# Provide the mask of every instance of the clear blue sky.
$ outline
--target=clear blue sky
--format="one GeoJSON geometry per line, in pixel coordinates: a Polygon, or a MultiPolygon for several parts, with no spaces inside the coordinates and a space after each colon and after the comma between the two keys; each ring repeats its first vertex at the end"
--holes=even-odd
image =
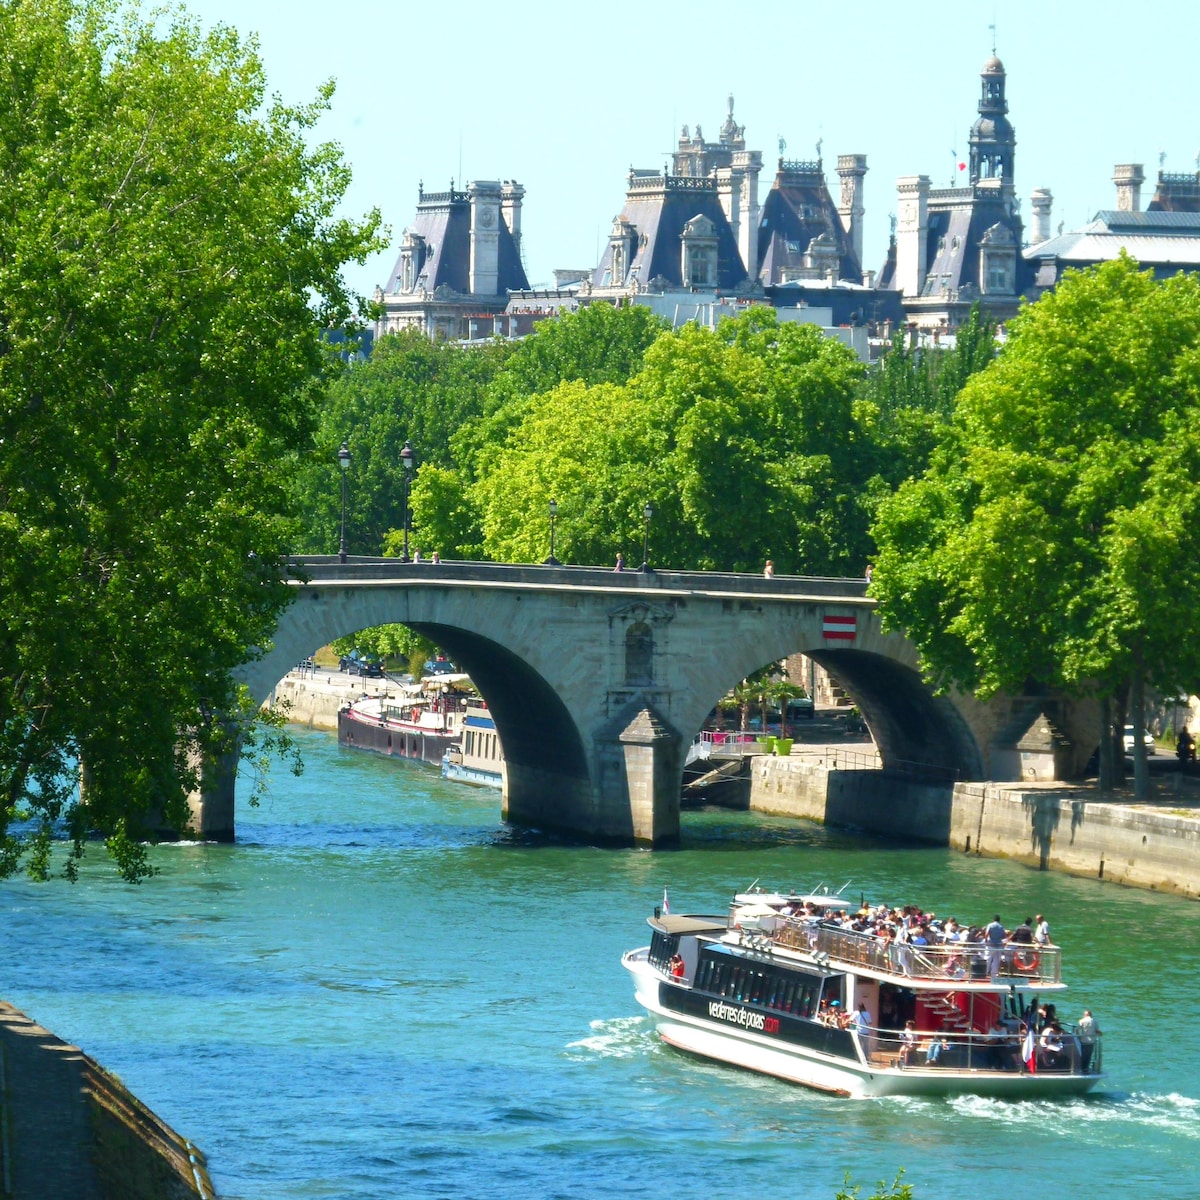
{"type": "MultiPolygon", "coordinates": [[[[384,0],[369,4],[308,0],[191,0],[185,6],[206,25],[221,22],[258,37],[271,88],[290,101],[310,100],[322,79],[335,78],[338,90],[319,134],[340,144],[355,176],[346,208],[357,214],[377,205],[391,228],[393,248],[415,210],[419,180],[431,191],[472,179],[517,179],[527,188],[523,221],[526,264],[533,284],[547,283],[555,267],[590,267],[622,202],[629,165],[661,169],[683,123],[715,140],[731,92],[749,145],[763,152],[762,196],[770,185],[781,136],[790,158],[812,158],[819,137],[835,201],[837,154],[867,154],[865,266],[882,264],[898,175],[928,174],[936,187],[950,183],[954,150],[964,157],[995,22],[996,51],[1006,66],[1009,114],[1017,133],[1015,180],[1028,232],[1030,190],[1048,186],[1055,196],[1052,223],[1074,228],[1114,203],[1113,164],[1141,161],[1148,177],[1144,207],[1164,151],[1167,171],[1195,171],[1200,142],[1196,49],[1200,33],[1200,8],[1174,4],[1145,10],[1107,0],[986,0],[927,8],[874,0],[854,4],[769,0],[743,5],[695,0],[688,4],[457,0],[454,4],[384,0]]],[[[351,283],[365,293],[386,280],[394,248],[347,272],[351,283]]]]}

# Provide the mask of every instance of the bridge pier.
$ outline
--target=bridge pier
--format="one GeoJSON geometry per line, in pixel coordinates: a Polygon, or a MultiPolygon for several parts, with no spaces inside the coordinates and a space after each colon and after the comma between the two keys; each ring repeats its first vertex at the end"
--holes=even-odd
{"type": "Polygon", "coordinates": [[[220,755],[203,755],[200,765],[200,787],[186,798],[190,814],[189,828],[192,835],[199,840],[232,843],[235,839],[235,788],[240,747],[236,747],[220,755]]]}

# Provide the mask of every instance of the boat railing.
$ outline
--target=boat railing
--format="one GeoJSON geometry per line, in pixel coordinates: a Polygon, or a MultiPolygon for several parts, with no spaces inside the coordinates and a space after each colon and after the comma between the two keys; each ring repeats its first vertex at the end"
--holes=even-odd
{"type": "Polygon", "coordinates": [[[1036,1034],[1031,1048],[1021,1030],[1007,1030],[1003,1033],[953,1030],[917,1031],[907,1042],[902,1030],[871,1027],[864,1031],[853,1030],[865,1062],[886,1066],[927,1070],[988,1070],[1029,1074],[1034,1073],[1083,1075],[1102,1073],[1102,1040],[1098,1033],[1089,1051],[1081,1041],[1075,1027],[1064,1024],[1061,1036],[1051,1039],[1036,1034]]]}
{"type": "Polygon", "coordinates": [[[781,923],[770,933],[774,942],[791,949],[826,956],[831,960],[913,978],[961,980],[966,981],[1000,978],[1037,984],[1061,982],[1061,948],[1054,946],[1027,946],[1005,945],[991,962],[988,946],[980,943],[951,942],[938,945],[892,942],[868,933],[845,929],[824,923],[812,923],[796,918],[778,918],[781,923]]]}

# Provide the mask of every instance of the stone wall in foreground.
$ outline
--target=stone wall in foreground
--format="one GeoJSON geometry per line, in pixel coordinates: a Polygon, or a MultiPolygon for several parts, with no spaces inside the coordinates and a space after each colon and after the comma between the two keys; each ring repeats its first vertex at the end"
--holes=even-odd
{"type": "Polygon", "coordinates": [[[1031,866],[1200,898],[1200,815],[1092,799],[1093,794],[1062,787],[1030,788],[1019,784],[961,783],[951,786],[917,784],[884,776],[880,771],[838,771],[796,758],[757,756],[751,765],[750,810],[811,820],[839,827],[930,842],[989,857],[1009,858],[1031,866]]]}
{"type": "Polygon", "coordinates": [[[0,1002],[0,1135],[1,1190],[13,1200],[215,1200],[203,1155],[147,1108],[116,1078],[77,1048],[64,1042],[9,1005],[0,1002]]]}

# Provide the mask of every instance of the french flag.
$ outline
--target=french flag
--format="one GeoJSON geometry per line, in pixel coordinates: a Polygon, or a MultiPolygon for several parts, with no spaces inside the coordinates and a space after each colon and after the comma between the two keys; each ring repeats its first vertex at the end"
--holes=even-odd
{"type": "Polygon", "coordinates": [[[1021,1052],[1022,1058],[1030,1074],[1036,1073],[1036,1043],[1034,1030],[1032,1024],[1028,1026],[1021,1052]]]}
{"type": "Polygon", "coordinates": [[[662,915],[669,915],[669,904],[667,888],[664,886],[663,900],[661,909],[662,915]]]}

